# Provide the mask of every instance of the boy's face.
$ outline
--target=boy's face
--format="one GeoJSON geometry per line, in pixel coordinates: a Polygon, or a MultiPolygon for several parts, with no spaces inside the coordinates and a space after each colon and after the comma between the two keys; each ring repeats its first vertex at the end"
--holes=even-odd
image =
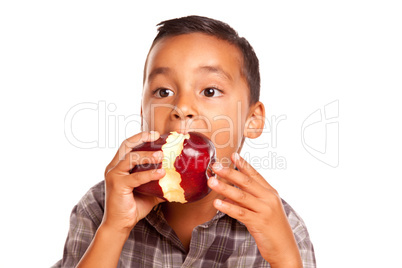
{"type": "Polygon", "coordinates": [[[249,107],[249,89],[246,81],[241,72],[242,62],[242,56],[238,49],[228,42],[215,37],[199,33],[193,33],[178,36],[163,38],[156,43],[149,53],[147,64],[145,68],[145,76],[142,103],[143,131],[156,130],[162,134],[174,131],[184,133],[190,131],[200,132],[209,137],[216,146],[217,158],[224,165],[230,164],[229,160],[232,153],[238,151],[241,146],[247,120],[252,115],[252,107],[249,107]]]}

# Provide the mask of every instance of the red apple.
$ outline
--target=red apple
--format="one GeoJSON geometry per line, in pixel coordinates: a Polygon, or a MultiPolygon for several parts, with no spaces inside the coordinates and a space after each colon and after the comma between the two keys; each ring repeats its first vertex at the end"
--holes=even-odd
{"type": "Polygon", "coordinates": [[[205,135],[195,132],[191,132],[184,134],[173,132],[161,136],[158,140],[141,144],[133,148],[132,151],[155,151],[162,150],[164,155],[162,163],[137,165],[129,173],[153,169],[161,167],[165,169],[166,173],[164,177],[158,181],[152,181],[133,189],[138,193],[155,196],[162,198],[170,202],[177,202],[184,203],[196,201],[206,196],[210,191],[207,182],[208,178],[214,174],[210,166],[215,162],[215,146],[205,135]]]}

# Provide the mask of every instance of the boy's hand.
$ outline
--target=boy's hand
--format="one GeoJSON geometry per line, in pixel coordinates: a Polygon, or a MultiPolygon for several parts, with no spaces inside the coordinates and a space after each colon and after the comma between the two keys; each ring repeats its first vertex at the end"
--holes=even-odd
{"type": "Polygon", "coordinates": [[[162,169],[137,172],[130,174],[130,170],[137,164],[153,163],[157,163],[161,162],[163,158],[162,151],[152,152],[139,151],[131,152],[132,148],[141,143],[155,140],[159,138],[159,134],[155,132],[151,133],[146,132],[142,132],[124,141],[120,147],[114,158],[105,170],[105,209],[103,219],[90,245],[76,267],[116,267],[124,244],[134,226],[143,218],[148,214],[155,205],[164,200],[153,197],[137,195],[133,193],[133,189],[138,186],[153,180],[160,180],[166,172],[162,169]]]}
{"type": "Polygon", "coordinates": [[[282,205],[281,200],[276,190],[250,165],[235,152],[231,158],[239,171],[226,167],[222,167],[220,163],[215,163],[213,169],[216,174],[227,182],[211,177],[208,182],[210,188],[226,198],[223,200],[215,199],[214,204],[215,208],[221,211],[245,224],[248,230],[255,240],[261,254],[271,265],[271,267],[302,267],[301,257],[292,231],[282,205]],[[234,187],[235,184],[238,188],[234,187]]]}
{"type": "Polygon", "coordinates": [[[114,158],[105,170],[105,184],[106,188],[105,199],[105,211],[101,226],[113,227],[113,230],[122,231],[127,235],[138,221],[145,217],[155,205],[164,201],[155,197],[151,197],[133,193],[134,188],[153,180],[160,180],[165,174],[164,169],[153,170],[137,172],[130,174],[129,172],[136,164],[155,163],[159,163],[163,160],[163,155],[162,151],[151,152],[149,151],[141,151],[131,152],[132,148],[144,142],[148,142],[153,141],[159,138],[159,133],[155,132],[142,132],[124,141],[120,147],[114,158]]]}

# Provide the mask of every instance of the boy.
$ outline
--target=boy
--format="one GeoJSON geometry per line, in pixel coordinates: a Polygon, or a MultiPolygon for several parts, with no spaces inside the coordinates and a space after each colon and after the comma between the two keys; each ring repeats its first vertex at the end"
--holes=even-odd
{"type": "Polygon", "coordinates": [[[258,60],[251,46],[225,23],[200,16],[191,16],[160,22],[157,35],[148,54],[144,70],[144,83],[141,112],[143,132],[129,138],[123,143],[105,171],[105,180],[91,188],[73,210],[63,258],[55,267],[108,267],[315,267],[314,250],[304,223],[288,204],[283,201],[269,183],[239,155],[245,138],[256,138],[261,134],[264,124],[265,109],[259,98],[260,82],[258,60]],[[216,146],[217,160],[213,167],[216,176],[209,179],[208,184],[212,191],[200,201],[185,204],[164,202],[160,199],[133,193],[133,188],[153,180],[160,180],[165,174],[165,169],[128,173],[138,163],[158,163],[162,161],[162,152],[131,152],[131,148],[143,142],[157,139],[159,135],[171,131],[185,133],[189,131],[198,131],[209,137],[216,146]]]}

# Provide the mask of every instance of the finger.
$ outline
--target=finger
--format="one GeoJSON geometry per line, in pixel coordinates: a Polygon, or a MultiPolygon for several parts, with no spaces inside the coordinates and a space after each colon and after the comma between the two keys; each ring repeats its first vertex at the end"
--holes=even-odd
{"type": "Polygon", "coordinates": [[[263,197],[267,189],[264,187],[257,181],[254,178],[242,173],[242,172],[227,167],[223,167],[219,162],[215,162],[212,167],[214,172],[220,177],[237,186],[241,189],[257,197],[263,197]]]}
{"type": "Polygon", "coordinates": [[[144,132],[146,131],[139,133],[127,139],[123,142],[125,146],[129,149],[131,149],[136,146],[140,144],[145,142],[149,142],[157,140],[160,136],[159,132],[157,131],[144,132]]]}
{"type": "Polygon", "coordinates": [[[156,140],[160,137],[159,133],[155,131],[150,131],[152,132],[142,132],[129,138],[122,142],[122,143],[117,154],[116,154],[115,158],[117,157],[118,160],[122,159],[127,153],[131,152],[132,148],[136,146],[145,142],[150,142],[156,140]]]}
{"type": "Polygon", "coordinates": [[[125,158],[123,160],[119,161],[115,168],[120,171],[127,172],[128,172],[133,169],[136,165],[144,165],[155,164],[160,163],[163,159],[163,152],[161,151],[137,151],[135,152],[129,152],[125,158]]]}
{"type": "Polygon", "coordinates": [[[159,168],[161,169],[156,169],[145,171],[137,172],[130,174],[127,178],[126,182],[128,186],[134,189],[135,188],[139,186],[147,183],[151,181],[159,180],[165,176],[166,172],[163,168],[159,168]]]}
{"type": "Polygon", "coordinates": [[[273,188],[260,174],[260,173],[256,170],[245,160],[237,153],[233,153],[231,158],[233,162],[240,172],[252,178],[259,183],[264,186],[270,189],[274,189],[273,188]]]}
{"type": "Polygon", "coordinates": [[[249,219],[256,219],[257,215],[258,214],[254,212],[245,208],[229,202],[223,201],[225,200],[216,199],[213,204],[216,209],[224,213],[233,218],[234,218],[247,225],[249,219]]]}
{"type": "Polygon", "coordinates": [[[214,177],[210,177],[208,181],[208,185],[212,190],[230,200],[225,202],[233,204],[235,203],[240,206],[256,212],[255,209],[259,207],[260,200],[254,196],[240,189],[223,182],[214,177]]]}
{"type": "Polygon", "coordinates": [[[132,148],[142,143],[157,140],[160,136],[159,132],[155,131],[150,131],[152,132],[142,132],[135,135],[123,141],[120,147],[116,153],[114,157],[105,170],[105,175],[112,168],[130,152],[131,152],[132,148]]]}

